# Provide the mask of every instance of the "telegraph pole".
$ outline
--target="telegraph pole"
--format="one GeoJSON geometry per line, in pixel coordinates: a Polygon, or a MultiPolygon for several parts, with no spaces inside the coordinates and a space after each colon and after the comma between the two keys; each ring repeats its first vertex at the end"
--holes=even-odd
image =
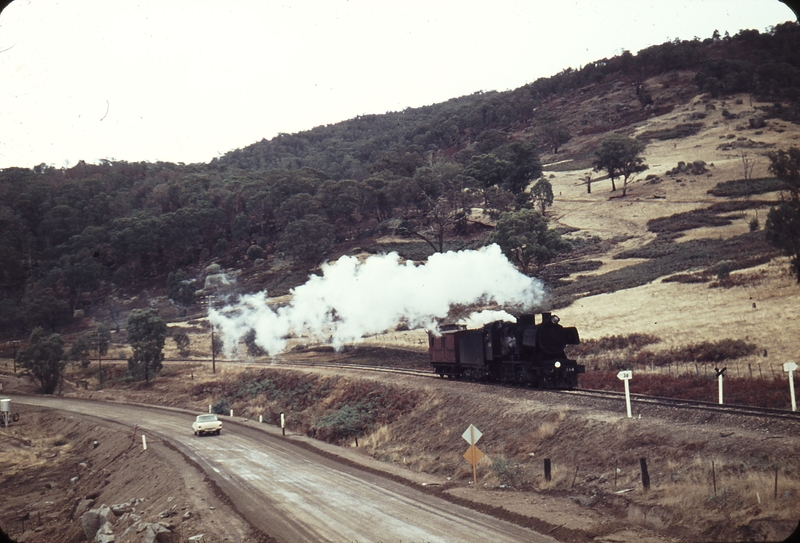
{"type": "Polygon", "coordinates": [[[212,373],[215,373],[215,347],[213,324],[211,324],[211,343],[212,365],[212,373]]]}

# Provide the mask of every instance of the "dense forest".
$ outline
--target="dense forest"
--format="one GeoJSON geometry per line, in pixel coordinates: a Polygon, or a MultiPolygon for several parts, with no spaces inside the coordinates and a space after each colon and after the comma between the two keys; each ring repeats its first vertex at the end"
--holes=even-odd
{"type": "Polygon", "coordinates": [[[424,240],[433,252],[445,250],[447,240],[463,236],[469,231],[469,210],[477,204],[495,218],[508,211],[546,207],[546,194],[539,199],[524,189],[542,175],[541,156],[553,155],[574,136],[605,131],[641,120],[667,106],[655,102],[646,82],[651,77],[677,71],[693,71],[695,90],[717,96],[744,92],[773,104],[763,115],[800,122],[800,26],[788,22],[763,33],[752,30],[700,40],[677,40],[570,69],[511,91],[478,93],[439,104],[380,115],[368,115],[295,134],[284,134],[229,153],[207,164],[137,163],[110,161],[58,169],[45,165],[0,170],[0,333],[5,337],[22,337],[37,325],[54,332],[70,322],[78,311],[98,306],[115,289],[133,293],[147,284],[164,288],[214,262],[233,268],[279,256],[304,272],[384,228],[424,240]],[[563,122],[549,105],[556,98],[570,97],[611,80],[628,84],[640,107],[603,121],[563,122]]]}

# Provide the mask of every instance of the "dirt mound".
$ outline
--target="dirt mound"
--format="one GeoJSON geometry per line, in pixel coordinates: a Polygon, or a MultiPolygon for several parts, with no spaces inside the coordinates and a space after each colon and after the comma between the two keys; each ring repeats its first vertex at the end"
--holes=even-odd
{"type": "Polygon", "coordinates": [[[87,531],[105,530],[117,543],[140,542],[148,531],[178,537],[181,542],[194,535],[205,534],[203,541],[259,541],[258,537],[227,503],[227,498],[170,444],[152,436],[146,436],[147,447],[144,451],[141,432],[134,432],[134,423],[114,425],[36,407],[19,405],[14,410],[20,412],[20,421],[0,430],[0,484],[4,496],[0,506],[0,524],[6,533],[21,543],[81,542],[95,537],[87,531]]]}

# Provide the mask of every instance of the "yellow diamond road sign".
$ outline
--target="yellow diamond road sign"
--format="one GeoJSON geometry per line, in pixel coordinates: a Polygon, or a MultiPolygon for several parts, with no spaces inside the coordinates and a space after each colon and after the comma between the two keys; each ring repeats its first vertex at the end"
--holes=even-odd
{"type": "Polygon", "coordinates": [[[467,451],[464,455],[464,457],[472,466],[476,466],[477,464],[484,455],[475,445],[471,445],[467,451]]]}

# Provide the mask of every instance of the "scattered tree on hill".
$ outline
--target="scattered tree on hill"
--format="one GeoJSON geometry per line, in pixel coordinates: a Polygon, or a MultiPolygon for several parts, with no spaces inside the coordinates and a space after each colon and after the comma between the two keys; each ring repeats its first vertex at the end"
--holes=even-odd
{"type": "Polygon", "coordinates": [[[190,353],[190,339],[188,334],[185,330],[181,328],[177,328],[172,331],[171,336],[175,344],[178,351],[182,358],[186,358],[190,353]]]}
{"type": "Polygon", "coordinates": [[[524,142],[517,139],[499,150],[509,165],[504,182],[506,188],[515,195],[521,195],[532,180],[538,178],[542,173],[542,167],[540,159],[533,142],[524,142]]]}
{"type": "Polygon", "coordinates": [[[600,148],[595,152],[594,171],[606,170],[612,182],[612,191],[616,190],[615,181],[617,177],[623,176],[623,196],[625,196],[629,179],[636,173],[644,171],[649,167],[644,163],[644,159],[640,154],[645,150],[645,144],[637,140],[618,134],[613,134],[603,141],[600,148]]]}
{"type": "Polygon", "coordinates": [[[42,327],[36,327],[29,337],[29,346],[17,352],[16,360],[25,370],[26,374],[30,375],[40,384],[41,392],[45,394],[54,394],[67,363],[64,353],[64,339],[58,334],[46,335],[42,327]]]}
{"type": "Polygon", "coordinates": [[[127,327],[128,341],[133,350],[132,357],[128,359],[128,366],[131,376],[138,380],[143,379],[147,382],[158,374],[162,367],[163,355],[163,349],[167,335],[167,325],[155,309],[137,309],[130,313],[127,320],[127,327]]]}
{"type": "Polygon", "coordinates": [[[786,190],[782,193],[780,206],[771,208],[765,224],[766,238],[771,244],[780,249],[790,257],[790,270],[800,284],[800,148],[793,147],[786,151],[772,152],[768,154],[771,164],[769,169],[775,176],[786,184],[786,190]]]}
{"type": "Polygon", "coordinates": [[[534,185],[531,190],[531,196],[535,206],[539,209],[541,214],[544,216],[547,208],[553,205],[554,197],[551,183],[542,176],[534,185]]]}
{"type": "Polygon", "coordinates": [[[556,121],[552,121],[543,126],[539,133],[539,140],[545,145],[555,154],[557,154],[560,147],[570,141],[572,136],[568,128],[556,121]]]}
{"type": "Polygon", "coordinates": [[[505,213],[500,216],[494,232],[489,236],[487,243],[497,243],[507,258],[516,264],[523,273],[538,272],[559,253],[571,250],[571,245],[554,230],[548,229],[547,222],[541,214],[531,209],[524,209],[516,212],[505,213]]]}
{"type": "Polygon", "coordinates": [[[440,162],[427,167],[418,168],[413,177],[417,192],[422,196],[418,202],[418,208],[421,213],[420,227],[414,230],[413,234],[427,242],[435,252],[443,252],[446,232],[463,226],[475,192],[468,190],[475,181],[465,174],[462,165],[450,162],[440,162]]]}

